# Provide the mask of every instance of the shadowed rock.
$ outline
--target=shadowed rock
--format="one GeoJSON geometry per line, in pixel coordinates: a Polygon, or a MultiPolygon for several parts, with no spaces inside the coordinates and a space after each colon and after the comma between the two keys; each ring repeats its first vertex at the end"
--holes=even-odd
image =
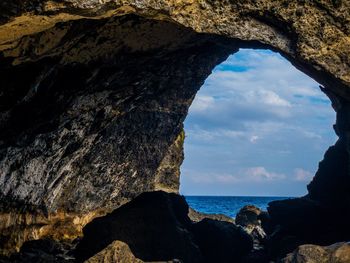
{"type": "Polygon", "coordinates": [[[25,242],[18,253],[16,253],[7,258],[0,259],[0,262],[5,263],[39,263],[37,262],[46,263],[71,263],[75,262],[72,252],[74,248],[75,244],[71,242],[58,242],[54,240],[50,239],[39,239],[41,240],[36,240],[25,242]]]}
{"type": "Polygon", "coordinates": [[[329,245],[339,241],[345,241],[350,239],[350,231],[348,227],[349,217],[347,209],[341,209],[337,206],[333,207],[324,206],[319,202],[304,197],[300,198],[280,201],[274,201],[270,203],[268,209],[274,229],[273,233],[269,235],[267,245],[271,253],[275,257],[281,257],[291,252],[300,245],[309,243],[323,245],[329,245]]]}
{"type": "Polygon", "coordinates": [[[83,229],[84,236],[78,245],[75,254],[78,262],[82,262],[96,254],[116,240],[126,243],[135,257],[145,261],[166,261],[175,259],[179,259],[185,262],[200,262],[202,257],[199,249],[195,243],[192,235],[188,230],[191,224],[190,220],[187,216],[188,210],[188,206],[184,198],[175,194],[169,194],[159,191],[158,192],[144,193],[122,207],[103,217],[95,219],[83,229]]]}
{"type": "MultiPolygon", "coordinates": [[[[336,109],[338,114],[336,131],[340,138],[339,142],[327,152],[318,172],[309,187],[309,199],[272,205],[273,234],[278,244],[282,239],[295,244],[318,238],[317,242],[336,240],[347,235],[349,196],[349,108],[345,102],[350,100],[350,76],[349,1],[300,0],[280,1],[257,0],[237,1],[114,0],[68,0],[64,1],[38,0],[2,0],[0,4],[0,227],[0,254],[9,254],[19,249],[25,241],[53,236],[60,240],[68,237],[73,239],[80,235],[83,226],[97,216],[106,214],[144,192],[160,189],[177,192],[179,184],[179,171],[182,158],[183,122],[194,96],[214,67],[241,47],[268,48],[281,53],[297,67],[343,99],[342,106],[336,109]],[[305,213],[311,217],[305,223],[301,220],[305,213]]],[[[180,239],[183,235],[174,230],[180,239]]]]}
{"type": "Polygon", "coordinates": [[[204,219],[197,223],[192,223],[188,215],[188,206],[184,197],[159,191],[155,192],[144,193],[125,205],[105,216],[95,219],[83,229],[84,236],[77,246],[75,253],[78,262],[94,257],[96,261],[95,253],[98,258],[115,258],[118,253],[118,248],[122,249],[126,254],[135,260],[150,261],[164,261],[179,260],[183,262],[237,262],[252,250],[252,239],[242,228],[228,222],[209,219],[204,219]],[[129,246],[130,250],[120,243],[112,243],[116,241],[121,241],[129,246]]]}
{"type": "Polygon", "coordinates": [[[222,262],[220,263],[238,262],[251,251],[253,244],[252,238],[241,228],[231,223],[206,218],[199,222],[194,224],[192,228],[197,242],[202,251],[204,258],[204,262],[222,262]]]}
{"type": "Polygon", "coordinates": [[[243,263],[260,263],[269,262],[270,258],[265,248],[265,244],[266,234],[262,226],[261,215],[265,215],[263,217],[268,213],[261,211],[258,207],[251,205],[247,205],[240,209],[236,216],[236,224],[241,226],[252,238],[253,242],[253,250],[244,258],[243,263]]]}

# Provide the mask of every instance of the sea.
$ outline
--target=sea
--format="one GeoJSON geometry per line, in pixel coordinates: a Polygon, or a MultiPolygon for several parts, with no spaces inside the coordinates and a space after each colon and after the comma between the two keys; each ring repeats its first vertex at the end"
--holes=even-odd
{"type": "Polygon", "coordinates": [[[199,212],[213,214],[223,214],[235,218],[237,214],[242,207],[246,205],[253,205],[263,210],[266,210],[269,202],[276,200],[280,200],[289,199],[293,197],[273,197],[239,196],[185,196],[186,200],[191,208],[195,209],[199,212]]]}

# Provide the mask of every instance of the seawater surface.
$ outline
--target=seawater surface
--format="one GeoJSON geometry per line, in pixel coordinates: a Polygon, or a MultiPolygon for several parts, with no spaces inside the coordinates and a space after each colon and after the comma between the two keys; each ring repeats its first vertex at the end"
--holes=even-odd
{"type": "Polygon", "coordinates": [[[235,218],[237,214],[242,207],[246,205],[253,205],[263,210],[266,210],[269,202],[276,200],[290,199],[292,197],[263,197],[241,196],[185,196],[186,199],[190,207],[198,211],[203,213],[216,214],[224,214],[231,217],[235,218]]]}

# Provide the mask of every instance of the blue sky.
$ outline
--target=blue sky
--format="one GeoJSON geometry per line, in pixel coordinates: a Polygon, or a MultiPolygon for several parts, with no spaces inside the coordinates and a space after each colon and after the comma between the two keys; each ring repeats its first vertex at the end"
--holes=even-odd
{"type": "Polygon", "coordinates": [[[306,186],[314,174],[327,148],[335,142],[336,138],[332,128],[336,116],[328,99],[319,89],[319,84],[293,66],[277,53],[266,50],[242,49],[215,68],[195,98],[185,122],[186,137],[185,142],[185,159],[181,169],[181,183],[180,192],[185,195],[221,195],[284,196],[300,196],[306,194],[306,186]]]}

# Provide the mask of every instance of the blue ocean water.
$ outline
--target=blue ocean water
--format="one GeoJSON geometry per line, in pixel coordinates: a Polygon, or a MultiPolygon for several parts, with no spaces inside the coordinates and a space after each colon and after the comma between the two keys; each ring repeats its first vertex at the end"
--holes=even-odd
{"type": "Polygon", "coordinates": [[[234,218],[241,208],[246,205],[253,205],[263,210],[266,210],[269,202],[276,200],[288,199],[292,197],[260,197],[238,196],[185,196],[186,200],[191,208],[203,213],[216,214],[224,214],[234,218]]]}

